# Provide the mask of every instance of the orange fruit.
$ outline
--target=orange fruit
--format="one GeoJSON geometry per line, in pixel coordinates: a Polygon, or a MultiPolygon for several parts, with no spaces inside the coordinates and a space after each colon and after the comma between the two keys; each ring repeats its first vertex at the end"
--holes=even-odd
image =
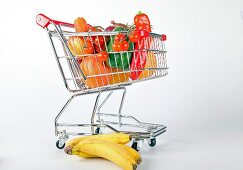
{"type": "Polygon", "coordinates": [[[82,61],[80,65],[80,67],[83,72],[86,77],[87,75],[87,79],[83,81],[86,86],[90,88],[94,88],[103,86],[107,85],[110,80],[111,76],[112,75],[100,75],[102,74],[106,74],[111,72],[111,69],[107,67],[104,63],[104,62],[99,61],[96,56],[88,56],[90,57],[85,57],[82,61]],[[88,77],[90,76],[95,76],[93,77],[88,77]]]}
{"type": "Polygon", "coordinates": [[[76,32],[87,32],[89,28],[86,21],[83,17],[77,17],[79,18],[75,19],[74,23],[74,27],[76,32]]]}
{"type": "Polygon", "coordinates": [[[128,82],[129,80],[129,76],[130,76],[129,72],[127,73],[115,73],[118,72],[122,72],[122,70],[114,68],[111,69],[112,74],[109,82],[111,84],[115,84],[124,82],[128,82]]]}
{"type": "Polygon", "coordinates": [[[82,58],[81,56],[77,56],[77,55],[92,54],[94,53],[94,48],[90,39],[86,38],[84,39],[83,37],[77,36],[73,36],[68,39],[67,44],[70,50],[73,55],[79,57],[77,58],[82,58]]]}
{"type": "Polygon", "coordinates": [[[148,52],[148,54],[146,58],[146,63],[144,69],[138,78],[139,80],[151,77],[153,75],[156,70],[155,69],[147,70],[145,69],[148,68],[157,68],[157,60],[155,54],[152,52],[148,52]]]}

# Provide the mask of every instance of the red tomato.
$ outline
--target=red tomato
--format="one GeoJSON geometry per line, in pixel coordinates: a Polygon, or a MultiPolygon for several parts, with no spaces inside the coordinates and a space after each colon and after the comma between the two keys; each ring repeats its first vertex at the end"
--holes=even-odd
{"type": "Polygon", "coordinates": [[[127,41],[123,41],[122,43],[121,41],[121,50],[123,51],[127,51],[129,48],[129,43],[127,41]]]}
{"type": "Polygon", "coordinates": [[[105,43],[105,37],[101,36],[96,36],[96,39],[95,37],[94,43],[98,46],[102,47],[105,43]]]}
{"type": "Polygon", "coordinates": [[[113,51],[117,52],[121,51],[121,43],[119,42],[114,42],[112,45],[112,47],[113,51]]]}
{"type": "Polygon", "coordinates": [[[125,40],[126,38],[127,37],[123,34],[122,33],[118,33],[114,38],[114,42],[121,42],[125,40]]]}
{"type": "Polygon", "coordinates": [[[99,52],[97,55],[97,59],[102,62],[107,60],[109,57],[108,53],[105,51],[101,51],[103,52],[99,52]]]}
{"type": "Polygon", "coordinates": [[[138,42],[140,39],[140,35],[138,31],[132,31],[129,36],[129,40],[134,43],[134,42],[138,42]]]}
{"type": "MultiPolygon", "coordinates": [[[[97,30],[97,28],[95,27],[89,26],[88,28],[88,32],[96,32],[97,30]]],[[[96,36],[90,36],[90,38],[92,41],[93,43],[95,40],[96,36]]]]}

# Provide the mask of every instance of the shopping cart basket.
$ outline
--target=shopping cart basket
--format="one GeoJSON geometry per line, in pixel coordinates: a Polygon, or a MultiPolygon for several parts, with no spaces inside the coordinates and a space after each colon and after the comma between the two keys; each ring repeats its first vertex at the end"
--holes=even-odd
{"type": "Polygon", "coordinates": [[[125,115],[121,113],[126,92],[126,86],[130,85],[136,82],[141,82],[165,76],[168,72],[165,47],[165,42],[166,36],[153,33],[149,33],[141,31],[140,34],[143,48],[136,48],[135,44],[130,45],[128,50],[116,52],[109,50],[109,43],[119,32],[128,36],[128,31],[79,32],[75,32],[73,24],[53,20],[42,14],[38,14],[36,18],[37,24],[46,30],[56,59],[59,70],[66,88],[72,95],[55,118],[55,133],[59,138],[55,145],[60,149],[62,149],[70,135],[93,135],[103,133],[104,129],[108,129],[115,132],[120,132],[129,134],[133,137],[132,147],[139,150],[143,141],[147,138],[149,146],[155,146],[156,142],[156,137],[166,131],[166,127],[160,124],[148,123],[142,122],[130,115],[125,115]],[[74,98],[90,94],[97,94],[91,118],[90,124],[59,123],[59,119],[65,110],[74,98]],[[107,101],[115,91],[122,91],[121,100],[118,113],[107,113],[101,112],[101,108],[105,105],[107,101]],[[110,58],[105,62],[98,61],[97,54],[84,52],[87,48],[104,50],[108,52],[110,58]],[[79,127],[87,130],[80,132],[66,131],[71,127],[79,127]],[[89,44],[96,38],[103,38],[104,44],[98,41],[98,44],[89,44]],[[102,93],[106,95],[102,101],[99,100],[102,93]],[[120,130],[125,127],[127,130],[120,130]],[[142,60],[146,60],[142,65],[142,60]]]}

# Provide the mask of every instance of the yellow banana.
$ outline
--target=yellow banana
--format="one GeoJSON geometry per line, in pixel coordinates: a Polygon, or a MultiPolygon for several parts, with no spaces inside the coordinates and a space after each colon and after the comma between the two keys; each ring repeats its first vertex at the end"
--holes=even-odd
{"type": "Polygon", "coordinates": [[[96,158],[97,156],[82,152],[83,151],[75,150],[73,152],[72,148],[73,150],[73,146],[67,146],[66,148],[65,146],[64,152],[70,155],[76,155],[83,158],[96,158]]]}
{"type": "Polygon", "coordinates": [[[110,134],[103,134],[87,136],[83,136],[74,138],[70,140],[66,143],[66,146],[74,146],[76,145],[81,141],[88,139],[100,139],[110,141],[116,143],[122,144],[126,144],[131,141],[131,136],[127,134],[121,133],[112,133],[110,134]]]}
{"type": "Polygon", "coordinates": [[[129,152],[118,144],[108,141],[96,139],[88,139],[90,140],[86,140],[79,143],[72,148],[72,154],[74,153],[81,152],[79,151],[86,153],[107,159],[113,162],[125,170],[135,170],[137,166],[133,156],[132,156],[130,152],[129,152]]]}
{"type": "Polygon", "coordinates": [[[119,145],[123,148],[127,150],[129,152],[130,152],[134,159],[137,163],[138,164],[140,164],[142,161],[142,159],[139,153],[134,149],[126,145],[118,144],[119,145]]]}
{"type": "MultiPolygon", "coordinates": [[[[82,151],[79,150],[81,149],[73,149],[73,146],[69,145],[70,146],[65,147],[64,151],[68,154],[72,155],[76,155],[80,157],[87,158],[92,158],[97,157],[97,156],[82,152],[82,151]]],[[[121,147],[127,150],[128,153],[129,151],[131,158],[132,156],[132,160],[133,158],[137,164],[140,164],[142,161],[142,159],[140,155],[137,151],[130,147],[126,145],[121,144],[117,144],[121,147]]],[[[85,140],[81,141],[79,142],[84,142],[85,140]]],[[[91,139],[94,140],[96,139],[91,139]]]]}

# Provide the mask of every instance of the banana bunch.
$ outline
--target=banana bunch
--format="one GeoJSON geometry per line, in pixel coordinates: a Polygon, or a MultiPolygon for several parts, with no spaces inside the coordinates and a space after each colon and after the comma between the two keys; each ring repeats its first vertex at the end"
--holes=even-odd
{"type": "Polygon", "coordinates": [[[142,160],[139,153],[137,151],[130,147],[126,145],[131,139],[130,135],[125,134],[121,133],[116,133],[112,134],[104,134],[88,136],[81,137],[77,137],[67,142],[67,145],[64,150],[66,154],[72,155],[76,155],[80,157],[86,158],[90,158],[101,157],[111,161],[121,167],[122,169],[127,170],[134,170],[136,169],[138,164],[140,164],[142,160]]]}

